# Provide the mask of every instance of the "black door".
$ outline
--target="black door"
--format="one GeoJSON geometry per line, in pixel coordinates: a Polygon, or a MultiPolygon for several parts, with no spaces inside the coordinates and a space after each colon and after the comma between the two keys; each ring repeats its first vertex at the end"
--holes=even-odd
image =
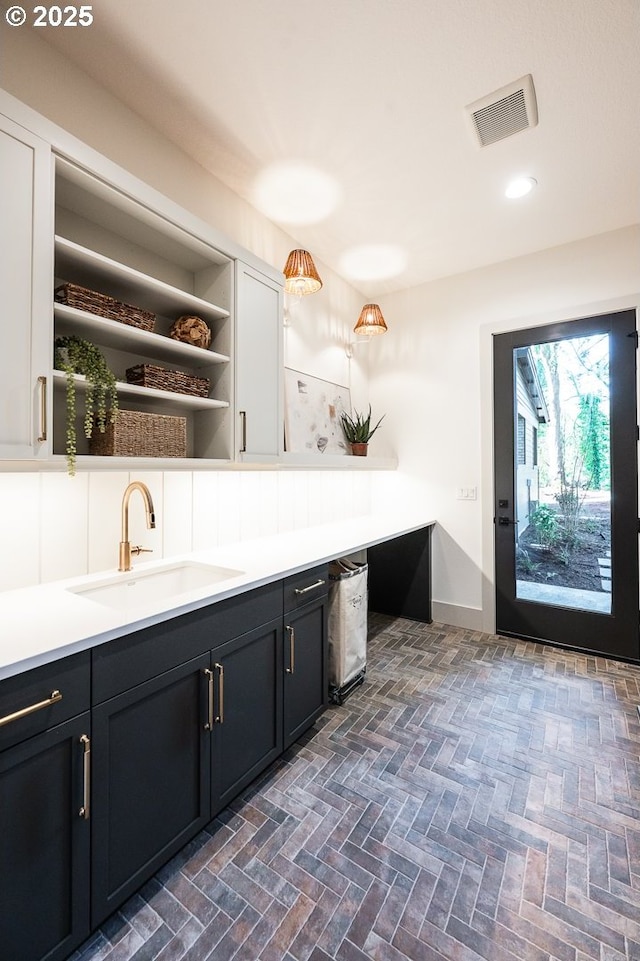
{"type": "Polygon", "coordinates": [[[636,379],[636,335],[634,310],[496,335],[494,339],[494,390],[496,625],[497,633],[551,642],[622,658],[639,658],[636,379]]]}

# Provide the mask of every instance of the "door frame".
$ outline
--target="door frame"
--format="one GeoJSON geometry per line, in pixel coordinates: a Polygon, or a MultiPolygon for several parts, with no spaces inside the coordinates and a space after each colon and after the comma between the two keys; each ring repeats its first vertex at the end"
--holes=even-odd
{"type": "MultiPolygon", "coordinates": [[[[636,331],[640,325],[640,291],[635,294],[605,299],[585,304],[574,304],[519,317],[512,316],[501,321],[493,320],[479,326],[480,384],[480,464],[482,497],[481,514],[481,609],[476,616],[469,616],[467,627],[491,634],[496,632],[494,516],[494,451],[495,443],[493,421],[493,335],[518,329],[541,327],[551,323],[560,323],[581,317],[628,310],[636,312],[636,331]]],[[[640,404],[640,388],[638,392],[640,404]]]]}
{"type": "Polygon", "coordinates": [[[500,444],[494,451],[494,570],[497,628],[503,634],[569,647],[616,658],[636,661],[640,660],[640,637],[638,583],[638,471],[637,424],[637,339],[635,310],[611,312],[507,332],[494,337],[494,435],[499,434],[500,444]],[[609,615],[567,605],[551,604],[517,597],[515,576],[515,528],[512,520],[518,511],[515,502],[515,349],[539,342],[556,342],[595,335],[608,329],[611,336],[612,389],[611,394],[611,466],[617,510],[612,506],[612,609],[609,615]],[[507,405],[507,393],[513,396],[507,405]],[[498,514],[504,523],[498,526],[498,514]]]}

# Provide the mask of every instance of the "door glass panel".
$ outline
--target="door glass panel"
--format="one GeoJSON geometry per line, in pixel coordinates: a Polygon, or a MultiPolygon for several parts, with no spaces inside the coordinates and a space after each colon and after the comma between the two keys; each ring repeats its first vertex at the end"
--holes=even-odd
{"type": "Polygon", "coordinates": [[[611,488],[610,451],[609,339],[607,333],[521,347],[513,351],[515,392],[514,407],[515,554],[516,596],[520,600],[611,614],[611,488]]]}

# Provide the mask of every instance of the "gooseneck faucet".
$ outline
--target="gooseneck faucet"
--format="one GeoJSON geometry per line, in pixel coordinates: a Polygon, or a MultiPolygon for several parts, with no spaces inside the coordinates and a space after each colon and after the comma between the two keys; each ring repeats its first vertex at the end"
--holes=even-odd
{"type": "Polygon", "coordinates": [[[132,553],[139,554],[147,550],[138,546],[132,547],[129,541],[129,502],[132,494],[136,489],[141,493],[145,506],[147,528],[151,529],[155,528],[155,518],[153,502],[150,492],[146,485],[139,481],[130,482],[125,490],[122,503],[121,530],[121,540],[119,546],[119,571],[128,571],[132,569],[131,560],[132,553]]]}

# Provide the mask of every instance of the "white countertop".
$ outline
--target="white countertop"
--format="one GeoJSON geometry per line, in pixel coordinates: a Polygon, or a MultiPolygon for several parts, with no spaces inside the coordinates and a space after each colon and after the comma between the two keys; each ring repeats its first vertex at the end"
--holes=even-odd
{"type": "Polygon", "coordinates": [[[124,612],[74,593],[72,589],[98,587],[108,576],[129,577],[114,570],[0,593],[0,679],[10,676],[204,606],[389,539],[434,524],[434,519],[398,514],[379,514],[239,543],[150,562],[135,563],[131,574],[149,572],[185,561],[233,569],[239,573],[217,583],[137,607],[135,611],[124,612]]]}

